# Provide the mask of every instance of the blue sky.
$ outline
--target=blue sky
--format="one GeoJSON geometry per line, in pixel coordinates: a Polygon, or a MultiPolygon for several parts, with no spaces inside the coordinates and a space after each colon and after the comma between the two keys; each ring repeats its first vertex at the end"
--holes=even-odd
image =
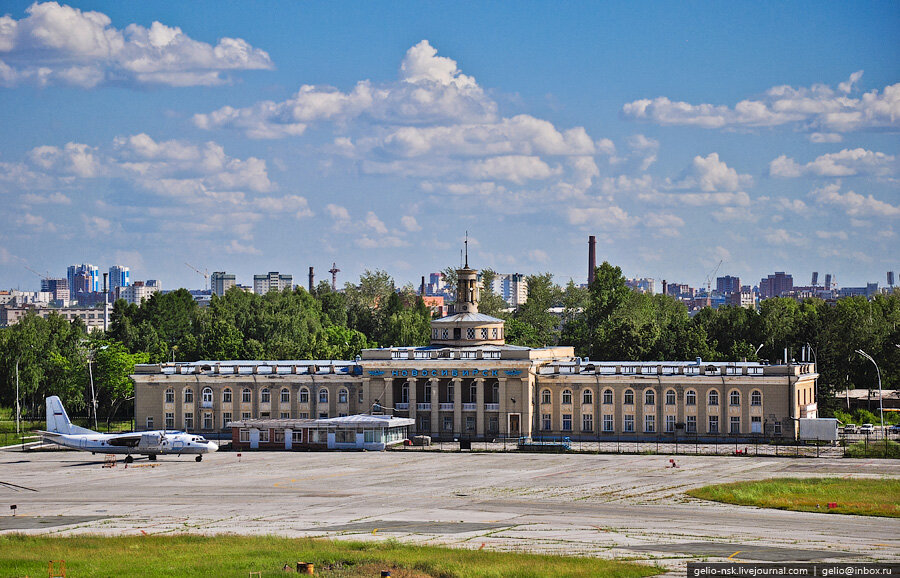
{"type": "Polygon", "coordinates": [[[386,269],[401,284],[458,262],[462,239],[469,230],[472,264],[505,272],[554,272],[558,282],[585,282],[587,235],[598,235],[598,256],[622,267],[625,274],[700,285],[721,259],[719,274],[739,275],[746,285],[777,270],[794,273],[795,283],[808,283],[811,271],[832,272],[842,286],[885,281],[885,270],[900,270],[900,196],[897,134],[900,122],[900,8],[892,2],[720,3],[447,2],[405,3],[80,2],[71,4],[4,2],[0,20],[0,287],[33,288],[39,279],[24,267],[61,276],[69,263],[129,264],[133,279],[159,278],[165,287],[200,287],[203,279],[184,265],[233,272],[248,285],[253,274],[278,269],[303,284],[310,265],[322,280],[336,261],[343,280],[356,279],[364,269],[386,269]]]}

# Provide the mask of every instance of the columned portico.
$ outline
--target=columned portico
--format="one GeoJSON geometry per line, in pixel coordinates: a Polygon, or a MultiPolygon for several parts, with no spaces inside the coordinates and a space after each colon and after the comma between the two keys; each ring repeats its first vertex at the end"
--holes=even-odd
{"type": "Polygon", "coordinates": [[[483,438],[485,434],[485,384],[484,379],[479,378],[475,380],[476,390],[476,438],[483,438]]]}

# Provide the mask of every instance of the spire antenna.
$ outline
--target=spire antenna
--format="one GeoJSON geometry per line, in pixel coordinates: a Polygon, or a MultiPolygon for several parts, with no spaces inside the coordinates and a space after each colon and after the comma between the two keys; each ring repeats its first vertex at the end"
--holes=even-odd
{"type": "Polygon", "coordinates": [[[465,243],[465,263],[464,267],[468,270],[468,233],[466,230],[465,243]]]}

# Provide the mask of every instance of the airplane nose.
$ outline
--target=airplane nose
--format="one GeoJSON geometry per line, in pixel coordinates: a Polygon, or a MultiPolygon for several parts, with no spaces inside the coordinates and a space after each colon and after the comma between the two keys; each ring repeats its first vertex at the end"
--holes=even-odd
{"type": "Polygon", "coordinates": [[[215,443],[211,441],[208,442],[208,447],[210,452],[216,452],[219,448],[219,446],[215,443]]]}

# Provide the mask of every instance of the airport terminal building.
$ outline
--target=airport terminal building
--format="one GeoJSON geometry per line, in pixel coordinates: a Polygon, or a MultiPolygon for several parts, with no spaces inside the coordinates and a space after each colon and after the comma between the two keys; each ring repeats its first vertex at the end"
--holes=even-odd
{"type": "Polygon", "coordinates": [[[572,347],[528,348],[505,344],[503,320],[478,313],[477,270],[460,268],[456,314],[432,321],[432,339],[429,346],[367,349],[356,360],[208,361],[139,365],[134,372],[136,425],[138,429],[179,429],[206,434],[231,433],[231,423],[252,420],[317,420],[373,413],[409,419],[408,435],[429,435],[436,439],[491,440],[501,438],[553,436],[587,440],[728,437],[747,440],[759,436],[796,438],[799,418],[816,417],[815,388],[818,375],[812,362],[773,365],[750,362],[597,362],[575,357],[572,347]]]}

